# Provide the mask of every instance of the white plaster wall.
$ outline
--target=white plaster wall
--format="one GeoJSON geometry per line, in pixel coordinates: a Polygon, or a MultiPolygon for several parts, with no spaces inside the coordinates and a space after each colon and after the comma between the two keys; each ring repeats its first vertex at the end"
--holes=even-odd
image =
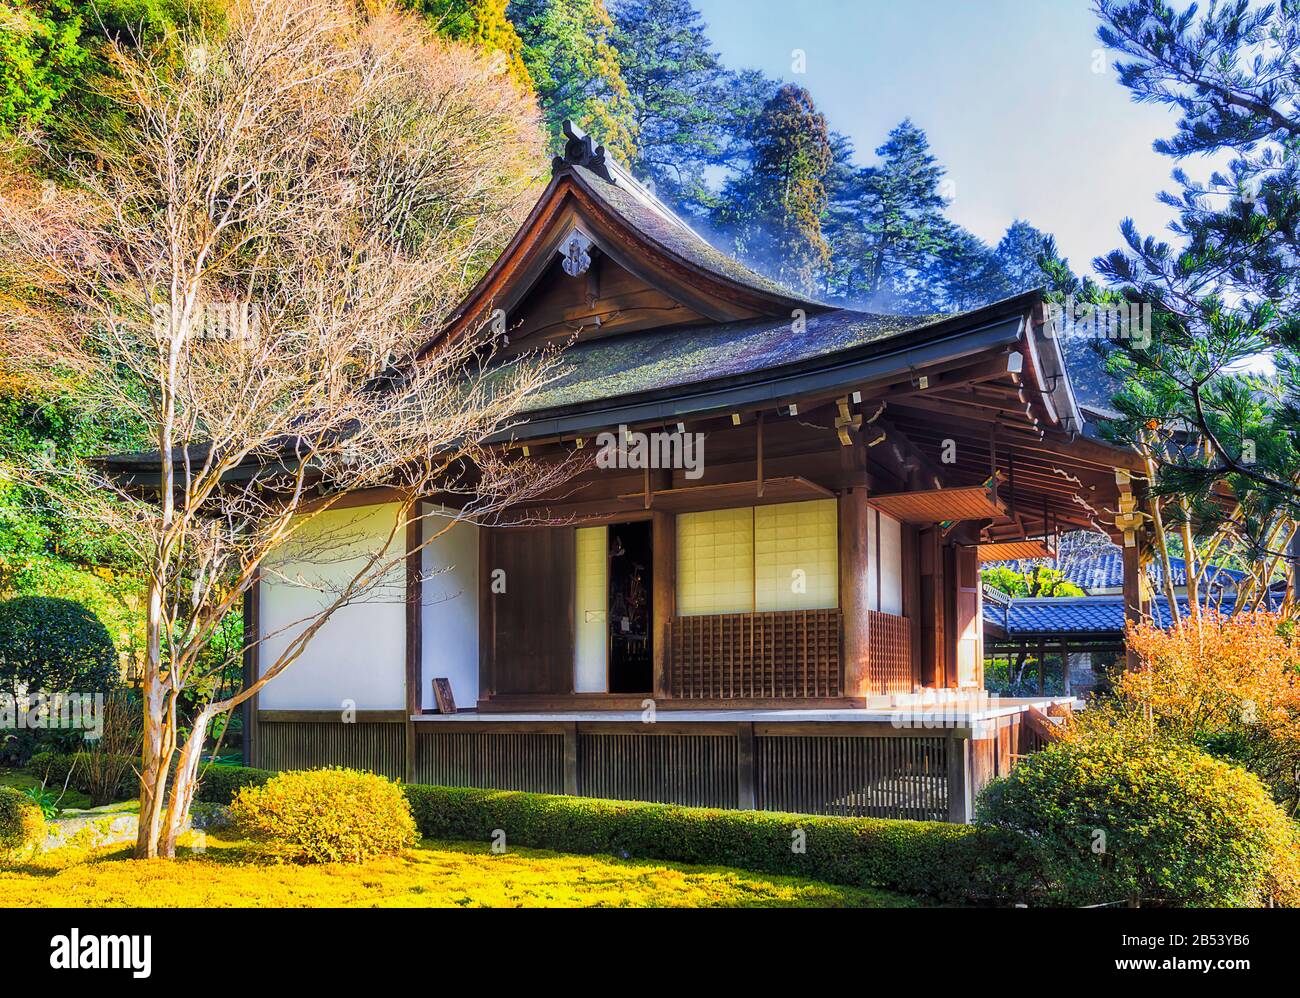
{"type": "Polygon", "coordinates": [[[902,556],[901,523],[872,508],[868,517],[867,530],[868,560],[869,564],[867,592],[869,608],[897,615],[902,614],[902,556]],[[879,554],[879,573],[876,569],[877,550],[879,554]]]}
{"type": "Polygon", "coordinates": [[[421,655],[422,659],[422,704],[426,709],[435,707],[432,678],[447,677],[458,709],[476,706],[479,693],[479,526],[430,511],[423,521],[424,536],[431,541],[422,553],[423,591],[421,655]]]}
{"type": "Polygon", "coordinates": [[[901,523],[888,516],[880,514],[880,559],[881,563],[879,608],[884,612],[901,616],[903,607],[902,552],[901,523]]]}
{"type": "MultiPolygon", "coordinates": [[[[261,709],[307,709],[340,710],[351,700],[357,709],[405,709],[405,571],[400,561],[384,582],[357,601],[337,610],[310,641],[302,655],[263,689],[258,702],[261,709]]],[[[263,670],[272,664],[294,637],[301,633],[356,575],[372,552],[383,550],[399,510],[395,503],[329,511],[316,515],[265,561],[259,595],[259,624],[264,640],[258,656],[263,670]]],[[[404,540],[404,527],[398,527],[391,550],[400,553],[404,540]]]]}

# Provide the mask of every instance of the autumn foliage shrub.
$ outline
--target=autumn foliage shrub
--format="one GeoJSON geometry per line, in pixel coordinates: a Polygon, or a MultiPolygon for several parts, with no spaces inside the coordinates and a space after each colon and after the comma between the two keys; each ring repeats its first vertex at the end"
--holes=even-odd
{"type": "Polygon", "coordinates": [[[981,795],[977,811],[979,823],[1022,835],[1035,857],[1030,866],[1042,876],[1041,897],[1053,903],[1071,905],[1138,902],[1178,906],[1260,906],[1271,901],[1288,905],[1300,904],[1300,886],[1296,877],[1297,831],[1255,776],[1182,742],[1114,733],[1050,746],[1021,762],[1008,776],[990,784],[981,795]]]}
{"type": "Polygon", "coordinates": [[[1255,772],[1289,812],[1294,813],[1300,797],[1300,647],[1276,614],[1257,612],[1226,616],[1207,611],[1199,622],[1186,619],[1181,626],[1166,630],[1147,624],[1130,628],[1127,640],[1140,659],[1140,669],[1116,676],[1112,699],[1080,716],[1076,738],[1119,729],[1152,737],[1170,737],[1198,745],[1255,772]]]}
{"type": "Polygon", "coordinates": [[[347,769],[323,769],[280,773],[258,786],[245,786],[235,794],[230,813],[237,828],[248,837],[264,844],[278,858],[306,862],[359,862],[372,857],[395,854],[418,841],[416,824],[401,786],[381,776],[347,769]]]}
{"type": "Polygon", "coordinates": [[[1243,724],[1257,725],[1265,732],[1294,739],[1300,736],[1300,646],[1290,635],[1278,615],[1262,611],[1226,616],[1208,610],[1199,622],[1186,619],[1180,627],[1165,630],[1146,623],[1130,629],[1127,640],[1140,659],[1141,669],[1120,675],[1114,688],[1120,697],[1151,712],[1161,726],[1184,735],[1243,724]]]}
{"type": "Polygon", "coordinates": [[[0,865],[6,864],[17,854],[36,843],[44,833],[45,823],[41,810],[19,791],[9,787],[0,787],[0,865]]]}

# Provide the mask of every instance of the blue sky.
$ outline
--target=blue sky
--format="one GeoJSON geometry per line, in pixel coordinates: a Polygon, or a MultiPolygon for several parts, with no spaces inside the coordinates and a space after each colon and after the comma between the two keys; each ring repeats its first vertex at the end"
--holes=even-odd
{"type": "MultiPolygon", "coordinates": [[[[1090,0],[695,0],[724,63],[731,68],[752,67],[807,88],[833,128],[853,138],[860,164],[874,161],[874,151],[894,125],[907,116],[926,130],[937,159],[947,168],[953,196],[948,215],[986,241],[994,242],[1017,216],[1055,234],[1076,272],[1090,272],[1092,258],[1120,245],[1119,220],[1130,214],[1144,232],[1163,234],[1171,213],[1153,199],[1158,190],[1174,188],[1169,176],[1175,162],[1152,151],[1152,140],[1171,133],[1177,117],[1168,108],[1134,104],[1112,68],[1113,54],[1102,53],[1090,0]],[[806,53],[806,73],[792,73],[792,50],[806,53]]],[[[1209,175],[1209,163],[1195,159],[1184,165],[1193,176],[1209,175]]]]}

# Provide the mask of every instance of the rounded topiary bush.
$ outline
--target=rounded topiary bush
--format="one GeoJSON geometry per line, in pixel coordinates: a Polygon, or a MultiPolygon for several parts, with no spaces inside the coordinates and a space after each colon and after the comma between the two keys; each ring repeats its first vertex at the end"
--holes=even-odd
{"type": "Polygon", "coordinates": [[[120,678],[116,651],[108,630],[89,609],[76,601],[51,597],[23,596],[0,603],[0,688],[10,692],[102,692],[118,684],[120,678]]]}
{"type": "Polygon", "coordinates": [[[1255,776],[1185,744],[1153,742],[1129,736],[1113,735],[1054,745],[1025,759],[1009,776],[991,783],[979,799],[977,821],[1023,834],[1042,872],[1044,899],[1057,904],[1146,903],[1186,906],[1258,906],[1272,901],[1297,904],[1296,831],[1255,776]]]}
{"type": "Polygon", "coordinates": [[[407,798],[399,785],[381,776],[345,769],[321,769],[280,773],[259,786],[245,786],[235,794],[231,807],[231,819],[243,834],[266,845],[280,858],[308,862],[358,862],[375,856],[395,854],[418,840],[417,830],[407,798]]]}
{"type": "Polygon", "coordinates": [[[8,862],[12,857],[36,843],[45,834],[45,822],[41,810],[19,791],[9,787],[0,787],[0,862],[8,862]]]}

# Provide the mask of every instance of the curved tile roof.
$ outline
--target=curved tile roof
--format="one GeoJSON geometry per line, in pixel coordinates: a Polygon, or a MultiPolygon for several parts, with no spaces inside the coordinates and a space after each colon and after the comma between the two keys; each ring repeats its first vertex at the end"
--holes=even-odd
{"type": "MultiPolygon", "coordinates": [[[[1097,590],[1123,588],[1123,552],[1117,545],[1086,559],[1066,559],[1062,570],[1066,579],[1090,594],[1097,590]]],[[[1203,578],[1214,587],[1233,587],[1246,577],[1243,572],[1209,565],[1203,578]]],[[[1170,557],[1170,564],[1174,587],[1184,587],[1187,583],[1186,563],[1182,558],[1170,557]]],[[[1159,560],[1154,560],[1148,565],[1147,577],[1155,587],[1163,586],[1163,573],[1159,560]]],[[[1014,569],[1015,562],[990,562],[985,567],[999,566],[1014,569]]],[[[1045,560],[1044,565],[1054,568],[1059,567],[1055,562],[1045,560]]]]}
{"type": "MultiPolygon", "coordinates": [[[[1066,636],[1073,635],[1111,635],[1119,638],[1125,628],[1124,600],[1122,596],[1109,594],[1097,596],[1050,598],[1011,598],[1004,607],[985,602],[983,609],[984,623],[1004,629],[1010,637],[1026,635],[1066,636]]],[[[1152,618],[1160,627],[1171,623],[1166,598],[1158,598],[1151,601],[1152,618]]],[[[1235,602],[1230,596],[1219,601],[1210,600],[1207,605],[1216,607],[1223,613],[1230,613],[1235,602]]],[[[1178,602],[1180,614],[1186,616],[1190,609],[1187,597],[1179,597],[1178,602]]],[[[1275,607],[1281,598],[1278,594],[1270,594],[1269,607],[1275,607]]]]}

